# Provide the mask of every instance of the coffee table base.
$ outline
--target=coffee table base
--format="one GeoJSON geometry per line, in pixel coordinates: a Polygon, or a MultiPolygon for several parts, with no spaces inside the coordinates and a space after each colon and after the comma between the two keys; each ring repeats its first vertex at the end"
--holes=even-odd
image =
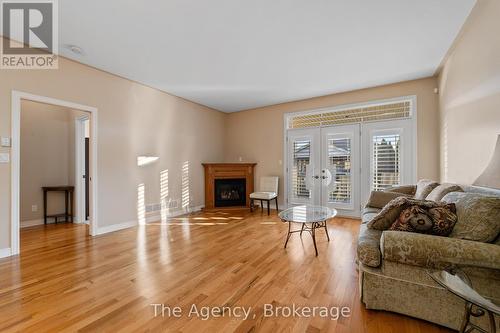
{"type": "Polygon", "coordinates": [[[290,237],[293,233],[300,233],[301,237],[304,230],[310,233],[312,237],[315,250],[316,256],[318,256],[318,252],[316,243],[316,239],[315,230],[319,228],[324,228],[327,236],[328,241],[331,241],[330,240],[327,228],[327,222],[325,219],[325,221],[306,223],[302,223],[301,222],[302,226],[300,230],[291,230],[291,224],[294,222],[288,222],[288,231],[284,247],[285,249],[287,246],[287,244],[290,237]]]}

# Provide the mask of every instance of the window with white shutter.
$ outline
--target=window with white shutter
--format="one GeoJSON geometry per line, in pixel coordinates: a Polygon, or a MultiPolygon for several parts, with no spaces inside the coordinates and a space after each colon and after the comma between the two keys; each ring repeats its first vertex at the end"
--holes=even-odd
{"type": "Polygon", "coordinates": [[[351,203],[352,198],[351,191],[352,193],[351,168],[351,139],[346,137],[347,138],[332,138],[328,139],[328,163],[327,168],[334,171],[335,179],[335,189],[328,192],[328,199],[330,203],[338,203],[347,204],[351,203]]]}
{"type": "Polygon", "coordinates": [[[306,139],[301,140],[293,141],[293,153],[292,180],[292,192],[295,198],[310,198],[310,191],[306,187],[306,174],[307,168],[310,163],[310,155],[311,141],[306,139]]]}
{"type": "Polygon", "coordinates": [[[372,176],[371,185],[371,189],[376,191],[385,189],[392,186],[401,185],[401,179],[400,169],[401,165],[401,137],[399,133],[394,133],[392,134],[381,134],[372,136],[372,153],[371,172],[372,176]]]}

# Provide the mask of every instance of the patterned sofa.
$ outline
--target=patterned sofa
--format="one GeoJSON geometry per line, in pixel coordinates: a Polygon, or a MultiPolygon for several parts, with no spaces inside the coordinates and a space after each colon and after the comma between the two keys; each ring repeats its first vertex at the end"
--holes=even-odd
{"type": "MultiPolygon", "coordinates": [[[[386,310],[403,314],[422,319],[454,329],[459,329],[465,308],[462,300],[448,292],[432,280],[427,273],[427,269],[438,269],[453,266],[460,266],[470,277],[473,287],[483,295],[500,305],[500,235],[490,243],[460,239],[451,237],[443,237],[398,231],[382,231],[368,228],[367,224],[393,196],[395,192],[408,196],[414,196],[419,189],[415,186],[401,186],[388,189],[391,194],[381,192],[372,194],[372,198],[364,210],[359,235],[357,251],[361,300],[368,309],[386,310]]],[[[460,186],[464,193],[453,192],[446,195],[448,202],[455,202],[459,219],[458,224],[465,214],[476,213],[475,217],[490,214],[499,214],[498,206],[479,212],[471,212],[467,205],[467,198],[475,196],[500,197],[500,190],[469,186],[460,186]]],[[[488,327],[488,322],[485,317],[472,320],[484,327],[488,327]]],[[[497,327],[499,322],[497,317],[497,327]]]]}

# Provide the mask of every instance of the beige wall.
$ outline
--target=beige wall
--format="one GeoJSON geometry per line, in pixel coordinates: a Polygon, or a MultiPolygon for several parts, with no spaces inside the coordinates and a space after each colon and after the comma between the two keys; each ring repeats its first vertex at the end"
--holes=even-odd
{"type": "Polygon", "coordinates": [[[417,178],[424,178],[439,179],[439,123],[438,98],[434,91],[437,86],[436,77],[411,81],[332,95],[239,112],[228,114],[226,121],[226,161],[239,161],[240,156],[244,161],[257,162],[256,173],[257,180],[260,176],[275,175],[280,176],[280,202],[283,202],[283,165],[279,164],[283,157],[283,121],[285,113],[353,103],[411,95],[417,95],[417,120],[418,124],[417,139],[418,150],[417,167],[417,178]]]}
{"type": "Polygon", "coordinates": [[[500,1],[492,0],[480,0],[474,8],[461,33],[447,59],[439,76],[440,96],[441,150],[441,176],[444,181],[456,182],[470,184],[479,176],[488,163],[492,155],[497,137],[500,133],[500,40],[499,36],[500,26],[500,1]]]}
{"type": "MultiPolygon", "coordinates": [[[[99,227],[137,220],[137,186],[142,183],[146,186],[146,203],[159,203],[160,171],[169,168],[169,196],[176,201],[181,199],[181,169],[184,162],[189,161],[189,206],[203,205],[204,200],[202,162],[223,160],[224,114],[208,108],[119,77],[68,60],[61,59],[58,70],[46,70],[0,71],[0,136],[11,136],[11,90],[18,90],[87,105],[98,108],[98,163],[99,227]],[[159,161],[143,168],[137,167],[137,155],[159,155],[159,161]]],[[[10,247],[10,164],[0,164],[0,249],[10,247]]],[[[9,152],[10,148],[0,148],[1,152],[9,152]]]]}

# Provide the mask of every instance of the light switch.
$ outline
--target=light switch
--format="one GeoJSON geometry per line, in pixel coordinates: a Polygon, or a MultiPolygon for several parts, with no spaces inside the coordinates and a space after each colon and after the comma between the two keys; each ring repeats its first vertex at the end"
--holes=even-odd
{"type": "Polygon", "coordinates": [[[0,153],[0,163],[9,163],[10,161],[10,154],[8,153],[0,153]]]}
{"type": "Polygon", "coordinates": [[[11,138],[9,137],[1,137],[1,146],[4,147],[11,147],[11,138]]]}

